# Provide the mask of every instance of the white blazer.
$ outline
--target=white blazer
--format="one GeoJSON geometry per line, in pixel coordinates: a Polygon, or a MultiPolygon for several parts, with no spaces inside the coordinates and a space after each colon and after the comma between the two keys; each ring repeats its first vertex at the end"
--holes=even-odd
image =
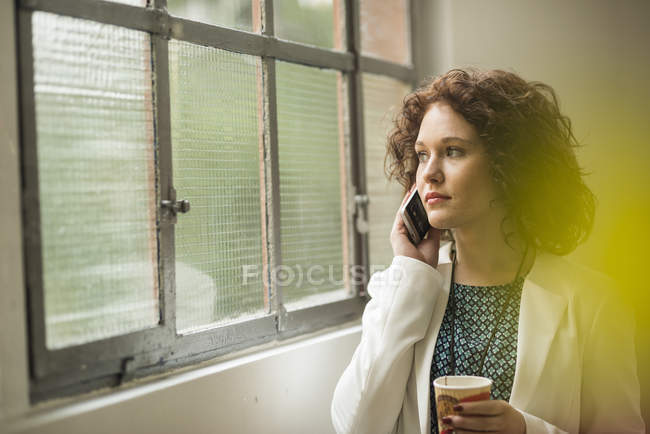
{"type": "MultiPolygon", "coordinates": [[[[640,412],[640,394],[636,365],[633,316],[617,299],[611,279],[558,256],[543,253],[538,255],[523,285],[518,330],[516,367],[510,404],[524,415],[528,434],[577,432],[644,433],[645,427],[640,412]]],[[[361,341],[337,385],[331,407],[332,421],[337,433],[383,433],[430,434],[430,368],[437,336],[447,304],[451,275],[449,245],[440,248],[440,262],[437,269],[417,260],[402,256],[395,257],[389,269],[372,276],[367,288],[371,298],[363,312],[361,341]]]]}

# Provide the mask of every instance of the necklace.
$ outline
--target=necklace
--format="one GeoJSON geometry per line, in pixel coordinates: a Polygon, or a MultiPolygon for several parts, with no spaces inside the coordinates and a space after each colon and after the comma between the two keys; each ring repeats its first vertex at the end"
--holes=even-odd
{"type": "MultiPolygon", "coordinates": [[[[456,313],[454,283],[454,273],[456,262],[456,250],[452,249],[452,267],[450,288],[451,310],[452,317],[451,320],[451,342],[450,346],[451,356],[451,375],[455,375],[456,366],[455,353],[455,321],[456,313]]],[[[478,375],[482,375],[485,361],[489,350],[493,342],[497,330],[504,315],[506,308],[509,304],[513,295],[514,291],[510,290],[507,299],[501,308],[497,321],[490,335],[490,337],[482,356],[478,375]]],[[[523,256],[518,268],[514,282],[518,281],[524,263],[528,252],[528,245],[526,245],[523,256]]]]}

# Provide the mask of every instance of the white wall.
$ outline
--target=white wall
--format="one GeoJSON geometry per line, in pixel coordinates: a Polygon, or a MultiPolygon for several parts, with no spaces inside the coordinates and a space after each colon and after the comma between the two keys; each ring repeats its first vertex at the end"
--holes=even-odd
{"type": "Polygon", "coordinates": [[[424,76],[442,73],[453,67],[472,66],[503,69],[516,72],[526,79],[545,82],[557,90],[563,111],[572,119],[576,136],[585,146],[579,150],[579,162],[591,174],[585,179],[599,201],[592,237],[572,254],[572,259],[612,275],[622,283],[621,295],[637,307],[637,346],[646,422],[650,420],[650,298],[647,289],[647,246],[650,241],[650,105],[650,2],[646,0],[489,0],[423,0],[420,41],[420,74],[424,76]]]}

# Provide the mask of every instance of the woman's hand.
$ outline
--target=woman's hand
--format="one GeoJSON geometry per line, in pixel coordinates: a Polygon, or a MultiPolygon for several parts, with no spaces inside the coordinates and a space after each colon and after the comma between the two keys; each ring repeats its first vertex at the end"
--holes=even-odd
{"type": "MultiPolygon", "coordinates": [[[[440,238],[441,230],[431,227],[425,238],[417,246],[411,243],[408,237],[408,231],[399,213],[398,209],[391,232],[390,239],[393,250],[394,256],[407,256],[419,260],[428,264],[435,268],[438,264],[438,252],[440,245],[440,238]]],[[[403,200],[402,205],[404,204],[408,197],[415,187],[415,184],[408,192],[403,200]]]]}
{"type": "Polygon", "coordinates": [[[442,419],[444,424],[452,425],[454,433],[463,433],[482,432],[512,434],[526,434],[526,429],[525,420],[522,414],[503,400],[485,400],[473,402],[465,402],[454,407],[454,409],[458,414],[448,416],[442,419]]]}

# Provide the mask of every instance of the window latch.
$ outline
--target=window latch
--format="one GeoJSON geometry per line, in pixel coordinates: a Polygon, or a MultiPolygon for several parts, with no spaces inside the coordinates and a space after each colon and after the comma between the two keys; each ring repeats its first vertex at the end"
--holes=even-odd
{"type": "Polygon", "coordinates": [[[168,208],[173,214],[180,213],[187,213],[190,209],[190,202],[187,200],[175,201],[163,200],[161,204],[163,208],[168,208]]]}
{"type": "Polygon", "coordinates": [[[369,225],[366,216],[367,206],[369,202],[369,197],[365,194],[355,194],[354,197],[356,216],[356,220],[355,222],[357,231],[361,234],[366,234],[369,230],[369,225]]]}
{"type": "Polygon", "coordinates": [[[168,200],[162,200],[161,203],[162,218],[168,222],[174,224],[177,222],[177,213],[186,213],[190,211],[190,203],[188,200],[184,200],[176,201],[176,190],[172,187],[170,187],[168,200]]]}

